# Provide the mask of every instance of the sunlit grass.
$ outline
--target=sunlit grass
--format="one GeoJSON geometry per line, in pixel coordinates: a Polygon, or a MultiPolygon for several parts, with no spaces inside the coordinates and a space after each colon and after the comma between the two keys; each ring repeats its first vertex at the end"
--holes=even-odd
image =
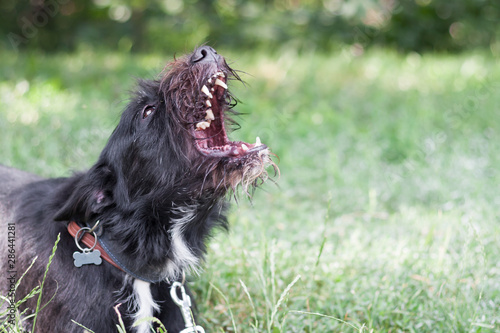
{"type": "MultiPolygon", "coordinates": [[[[330,55],[282,53],[274,55],[219,52],[228,55],[232,65],[250,74],[242,74],[247,86],[236,84],[233,90],[241,102],[236,109],[247,114],[239,119],[242,128],[231,137],[252,142],[258,135],[280,158],[281,177],[277,186],[269,183],[249,202],[242,197],[231,213],[232,232],[219,235],[211,242],[204,272],[192,282],[201,315],[198,323],[213,332],[494,332],[500,330],[500,249],[499,196],[500,118],[500,71],[497,60],[480,53],[457,55],[402,55],[377,49],[355,58],[348,51],[330,55]]],[[[72,55],[6,54],[0,70],[0,162],[47,176],[60,176],[89,167],[95,160],[118,119],[136,76],[153,78],[173,55],[125,56],[87,52],[72,55]]]]}

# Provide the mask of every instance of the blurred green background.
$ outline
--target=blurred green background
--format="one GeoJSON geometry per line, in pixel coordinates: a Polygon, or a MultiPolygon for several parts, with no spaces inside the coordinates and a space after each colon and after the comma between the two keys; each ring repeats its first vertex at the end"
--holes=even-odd
{"type": "Polygon", "coordinates": [[[496,0],[262,1],[221,0],[217,1],[176,0],[144,1],[1,0],[0,11],[0,162],[53,178],[91,167],[116,124],[137,78],[156,79],[167,62],[205,42],[215,47],[241,74],[246,84],[231,83],[230,89],[241,101],[237,107],[241,129],[230,134],[232,139],[253,142],[258,135],[279,157],[280,175],[257,191],[251,202],[242,195],[230,214],[231,232],[213,238],[202,275],[191,277],[202,324],[209,332],[500,332],[500,191],[500,2],[496,0]]]}
{"type": "Polygon", "coordinates": [[[497,56],[500,52],[499,39],[500,3],[495,0],[462,0],[458,1],[440,0],[257,0],[250,1],[238,0],[81,0],[35,0],[27,1],[3,0],[0,4],[1,16],[0,31],[5,37],[1,42],[6,48],[39,49],[46,51],[72,51],[83,45],[99,48],[127,51],[153,51],[190,50],[197,44],[208,42],[214,46],[247,49],[263,48],[275,50],[285,46],[301,50],[327,51],[338,50],[340,45],[346,44],[367,47],[375,45],[392,47],[402,51],[459,51],[475,47],[490,48],[497,56]]]}

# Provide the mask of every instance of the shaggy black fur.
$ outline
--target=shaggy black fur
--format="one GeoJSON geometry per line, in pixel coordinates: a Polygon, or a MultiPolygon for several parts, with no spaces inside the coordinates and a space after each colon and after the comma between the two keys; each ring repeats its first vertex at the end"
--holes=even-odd
{"type": "MultiPolygon", "coordinates": [[[[227,228],[225,195],[240,185],[245,192],[264,181],[267,175],[264,168],[271,163],[266,145],[228,141],[225,129],[234,100],[224,85],[231,79],[239,80],[238,76],[211,47],[202,46],[189,55],[175,61],[167,66],[160,80],[140,81],[137,91],[124,111],[119,123],[97,161],[89,171],[68,178],[42,179],[0,165],[0,222],[7,231],[7,223],[14,223],[16,230],[16,263],[17,279],[28,268],[35,256],[39,257],[21,282],[16,294],[17,299],[22,298],[41,282],[54,243],[59,233],[61,239],[44,287],[42,304],[48,303],[37,318],[36,332],[83,332],[72,320],[100,333],[115,332],[118,319],[113,307],[119,303],[125,303],[119,308],[129,332],[146,332],[131,327],[138,309],[134,307],[134,277],[104,262],[100,266],[88,265],[78,268],[74,267],[72,253],[78,250],[67,230],[68,221],[75,221],[81,226],[92,225],[99,219],[101,231],[113,245],[113,251],[127,259],[130,270],[139,275],[149,269],[159,273],[162,281],[151,284],[149,289],[160,310],[153,313],[166,327],[169,333],[177,332],[184,328],[181,313],[169,296],[169,282],[178,279],[181,273],[202,260],[207,238],[215,227],[227,228]]],[[[33,297],[19,309],[29,315],[37,305],[33,297]]],[[[6,258],[2,263],[2,272],[8,271],[6,258]]],[[[2,294],[6,294],[8,286],[1,282],[2,294]]],[[[8,248],[3,240],[1,252],[8,248]]]]}

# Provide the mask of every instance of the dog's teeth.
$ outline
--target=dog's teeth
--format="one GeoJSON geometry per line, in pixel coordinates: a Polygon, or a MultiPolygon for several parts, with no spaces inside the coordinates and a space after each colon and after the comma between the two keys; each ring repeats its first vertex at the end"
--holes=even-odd
{"type": "Polygon", "coordinates": [[[256,141],[255,145],[256,147],[261,145],[262,144],[260,138],[258,137],[256,137],[256,141]]]}
{"type": "Polygon", "coordinates": [[[242,144],[241,147],[243,150],[243,151],[247,151],[249,148],[244,144],[242,144]]]}
{"type": "Polygon", "coordinates": [[[215,85],[218,85],[224,88],[225,89],[229,88],[228,87],[224,82],[217,78],[215,81],[215,85]]]}
{"type": "Polygon", "coordinates": [[[212,105],[210,101],[211,100],[206,100],[206,103],[207,107],[211,107],[212,105]]]}
{"type": "Polygon", "coordinates": [[[212,110],[210,109],[209,108],[206,112],[206,116],[205,119],[210,120],[215,120],[215,118],[212,110]]]}
{"type": "Polygon", "coordinates": [[[202,92],[210,98],[213,98],[213,96],[210,92],[206,86],[207,85],[203,85],[202,89],[201,90],[202,92]]]}
{"type": "Polygon", "coordinates": [[[212,78],[209,78],[208,81],[208,83],[212,83],[212,78]]]}
{"type": "MultiPolygon", "coordinates": [[[[211,88],[210,91],[213,92],[214,92],[214,88],[211,88]]],[[[211,97],[209,98],[212,98],[212,95],[210,95],[211,97]]]]}
{"type": "Polygon", "coordinates": [[[198,130],[202,129],[200,130],[204,130],[209,127],[210,127],[210,122],[201,122],[197,123],[196,127],[198,130]]]}

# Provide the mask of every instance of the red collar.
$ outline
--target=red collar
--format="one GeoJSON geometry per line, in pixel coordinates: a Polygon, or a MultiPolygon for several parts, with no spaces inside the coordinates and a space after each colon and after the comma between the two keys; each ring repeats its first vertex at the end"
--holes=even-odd
{"type": "MultiPolygon", "coordinates": [[[[99,243],[100,242],[95,243],[95,238],[89,233],[85,232],[82,237],[81,240],[84,244],[90,248],[94,245],[95,244],[95,248],[95,249],[100,251],[101,253],[101,257],[109,263],[113,265],[115,267],[123,271],[121,267],[113,261],[106,251],[104,249],[99,243]]],[[[76,222],[72,221],[68,224],[68,225],[67,229],[71,236],[76,237],[76,235],[81,229],[82,228],[78,226],[76,222]]]]}

